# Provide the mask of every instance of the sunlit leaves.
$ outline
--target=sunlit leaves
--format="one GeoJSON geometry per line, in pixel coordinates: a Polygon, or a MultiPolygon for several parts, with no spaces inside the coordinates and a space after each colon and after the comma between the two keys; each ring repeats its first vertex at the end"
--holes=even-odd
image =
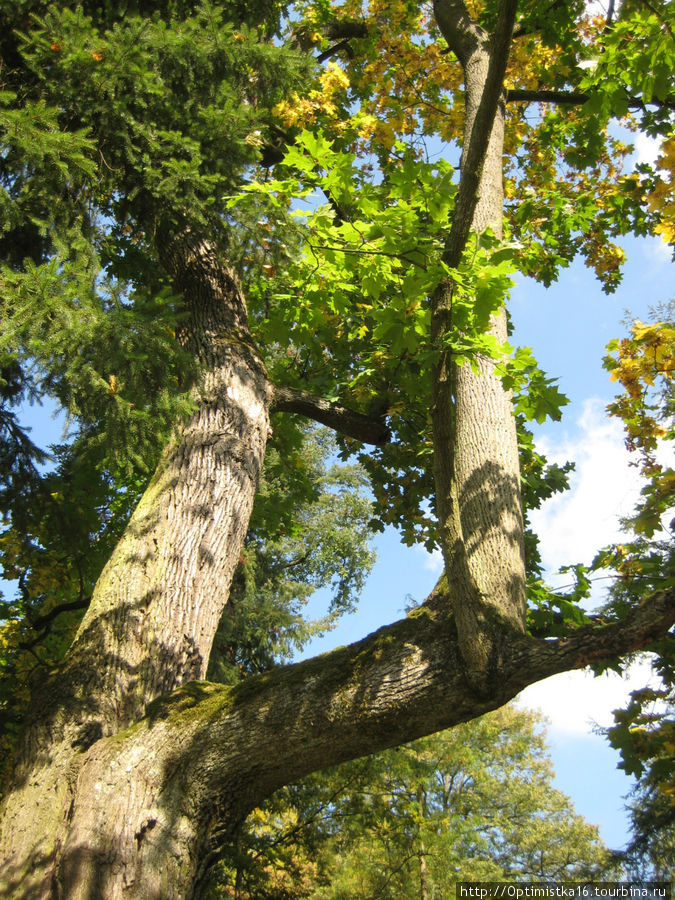
{"type": "Polygon", "coordinates": [[[288,100],[283,100],[275,107],[273,112],[286,127],[300,126],[305,127],[312,124],[318,117],[334,119],[341,110],[336,103],[337,99],[344,101],[346,90],[349,86],[349,79],[345,72],[335,63],[330,61],[323,72],[318,75],[318,88],[310,91],[304,96],[296,94],[288,100]]]}
{"type": "MultiPolygon", "coordinates": [[[[498,309],[511,282],[513,250],[485,236],[469,248],[459,268],[451,273],[442,261],[443,240],[452,212],[455,188],[452,169],[442,161],[434,166],[423,162],[400,144],[381,184],[365,180],[358,174],[353,155],[336,151],[322,135],[303,132],[285,157],[285,165],[297,174],[291,179],[264,182],[256,189],[281,199],[306,192],[308,186],[321,190],[330,203],[294,213],[303,220],[306,248],[304,258],[296,265],[291,286],[297,293],[296,305],[286,303],[281,310],[290,339],[303,347],[313,340],[323,347],[330,343],[332,354],[339,357],[340,339],[348,338],[351,364],[360,359],[359,346],[366,350],[361,370],[355,368],[352,387],[363,381],[365,370],[377,371],[383,352],[391,359],[430,352],[428,297],[443,278],[451,275],[455,287],[452,342],[458,363],[478,353],[497,355],[486,334],[490,316],[498,309]]],[[[283,294],[286,301],[294,294],[283,294]]]]}
{"type": "Polygon", "coordinates": [[[654,232],[661,235],[664,241],[669,244],[675,245],[675,136],[672,136],[663,142],[656,166],[657,171],[647,198],[650,208],[658,215],[658,223],[654,228],[654,232]]]}
{"type": "Polygon", "coordinates": [[[640,100],[644,105],[641,115],[647,130],[656,133],[668,119],[668,112],[661,104],[673,99],[672,71],[675,60],[675,41],[673,37],[674,16],[671,5],[629,4],[611,28],[604,30],[601,39],[601,51],[593,55],[580,86],[584,90],[592,91],[592,98],[589,102],[591,111],[621,117],[628,112],[630,100],[640,100]],[[646,109],[650,104],[654,104],[653,109],[646,109]]]}
{"type": "Polygon", "coordinates": [[[642,472],[649,480],[633,526],[636,531],[650,537],[661,527],[665,515],[672,506],[672,499],[675,494],[675,474],[672,469],[659,462],[656,454],[659,440],[673,440],[672,384],[675,371],[675,329],[670,321],[647,324],[637,321],[632,325],[632,336],[609,344],[610,353],[604,361],[611,378],[621,384],[623,392],[608,408],[610,414],[622,420],[626,435],[626,444],[629,450],[639,455],[642,472]]]}
{"type": "Polygon", "coordinates": [[[503,373],[502,382],[506,390],[514,391],[514,410],[528,421],[535,421],[541,424],[548,418],[554,421],[560,421],[562,409],[570,400],[558,390],[557,379],[548,377],[539,367],[529,347],[519,347],[514,351],[513,355],[499,365],[503,373]]]}
{"type": "MultiPolygon", "coordinates": [[[[675,344],[671,304],[658,309],[662,321],[634,322],[628,336],[610,343],[605,363],[611,377],[624,390],[607,409],[624,424],[627,448],[636,456],[646,483],[633,515],[623,522],[628,532],[625,540],[598,553],[591,567],[594,571],[611,571],[616,577],[607,606],[608,615],[620,615],[631,605],[675,583],[673,531],[675,520],[671,521],[675,491],[675,474],[659,457],[664,442],[673,438],[673,379],[675,344]]],[[[672,710],[675,663],[672,636],[665,637],[648,648],[653,654],[653,668],[661,680],[632,693],[626,708],[614,711],[615,724],[606,731],[611,744],[621,753],[621,768],[638,779],[629,804],[633,833],[625,856],[634,874],[669,878],[672,868],[673,807],[674,783],[672,710]]]]}
{"type": "Polygon", "coordinates": [[[540,723],[534,714],[509,707],[412,744],[345,765],[282,790],[249,818],[223,867],[222,877],[228,887],[237,878],[246,897],[260,896],[276,875],[277,883],[286,883],[294,865],[301,866],[302,895],[323,900],[387,898],[402,900],[419,895],[422,866],[429,896],[452,897],[457,879],[481,877],[494,879],[598,877],[610,860],[595,830],[576,814],[567,798],[551,786],[551,771],[540,723]]]}
{"type": "Polygon", "coordinates": [[[516,392],[518,412],[530,419],[558,418],[565,398],[538,368],[530,351],[519,350],[504,363],[511,350],[488,333],[491,318],[503,305],[521,247],[495,239],[489,232],[471,238],[458,268],[450,270],[443,261],[444,241],[453,212],[456,184],[453,169],[446,163],[428,164],[403,144],[397,144],[378,182],[360,167],[356,154],[341,150],[320,131],[300,133],[286,154],[276,176],[251,186],[247,194],[230,199],[230,207],[242,209],[254,195],[266,200],[269,219],[291,216],[303,250],[270,285],[265,317],[256,325],[268,345],[293,345],[285,378],[303,375],[299,384],[320,390],[328,398],[386,416],[398,440],[362,460],[369,473],[379,509],[373,525],[397,524],[408,543],[418,539],[434,546],[433,526],[424,508],[431,492],[428,451],[431,368],[440,350],[451,349],[454,362],[478,368],[479,359],[500,359],[506,388],[516,392]],[[438,345],[431,340],[429,297],[445,278],[452,282],[452,325],[438,345]],[[289,213],[289,197],[299,198],[289,213]]]}

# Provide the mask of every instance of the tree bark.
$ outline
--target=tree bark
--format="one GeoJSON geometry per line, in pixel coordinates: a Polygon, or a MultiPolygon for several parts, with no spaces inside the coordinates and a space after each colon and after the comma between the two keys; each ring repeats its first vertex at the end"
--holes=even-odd
{"type": "MultiPolygon", "coordinates": [[[[419,872],[420,894],[420,900],[428,900],[428,878],[426,852],[426,847],[423,838],[418,836],[418,850],[419,872]]],[[[419,786],[417,794],[417,799],[419,807],[419,812],[424,822],[428,819],[428,812],[425,793],[423,787],[419,786]]]]}
{"type": "MultiPolygon", "coordinates": [[[[89,609],[63,667],[37,686],[13,789],[4,802],[0,824],[0,892],[3,897],[80,900],[169,900],[199,896],[210,863],[250,810],[281,786],[319,769],[444,729],[500,706],[527,685],[546,676],[637,650],[665,633],[674,621],[675,591],[661,592],[615,625],[582,627],[563,640],[537,640],[524,634],[524,582],[515,431],[509,403],[489,361],[478,376],[443,353],[435,378],[434,430],[438,511],[448,576],[420,609],[352,646],[227,687],[201,681],[244,538],[263,459],[273,393],[263,363],[248,333],[245,301],[234,277],[208,243],[184,229],[170,237],[157,230],[158,255],[184,298],[191,317],[182,336],[205,370],[193,415],[172,440],[125,533],[99,580],[89,609]]],[[[439,25],[465,67],[468,115],[462,184],[457,214],[449,240],[448,261],[462,251],[468,226],[500,228],[502,115],[498,104],[513,1],[504,2],[496,39],[491,43],[456,0],[436,0],[439,25]]],[[[377,440],[386,439],[382,427],[293,392],[277,392],[278,407],[322,416],[377,440]]],[[[446,283],[434,299],[434,337],[442,339],[452,325],[452,282],[446,283]]],[[[504,315],[493,321],[495,334],[504,335],[504,315]]]]}
{"type": "MultiPolygon", "coordinates": [[[[509,397],[495,372],[495,360],[477,359],[475,368],[455,365],[446,341],[452,334],[453,283],[451,276],[436,290],[432,307],[432,338],[442,350],[434,375],[432,416],[437,510],[447,577],[457,589],[454,609],[467,675],[479,694],[488,696],[499,677],[504,642],[513,634],[525,631],[525,575],[519,465],[516,430],[509,397]]],[[[471,19],[462,0],[435,0],[434,9],[442,33],[464,68],[466,111],[460,187],[444,258],[449,267],[458,267],[470,230],[479,233],[489,227],[498,238],[502,235],[503,196],[502,169],[504,126],[502,86],[517,3],[511,0],[502,4],[495,34],[491,37],[471,19]]],[[[490,330],[500,343],[507,341],[506,316],[503,308],[493,319],[490,330]]]]}
{"type": "Polygon", "coordinates": [[[420,841],[418,854],[420,874],[420,900],[428,900],[427,873],[426,851],[425,846],[423,841],[420,841]]]}
{"type": "Polygon", "coordinates": [[[54,874],[47,861],[56,861],[67,827],[66,820],[83,751],[99,739],[116,733],[143,716],[148,702],[188,681],[204,678],[212,644],[244,540],[257,487],[269,426],[268,414],[271,395],[265,367],[249,336],[245,302],[233,273],[223,266],[212,247],[187,233],[158,241],[160,255],[190,311],[181,339],[203,368],[203,377],[195,396],[196,410],[169,445],[150,484],[96,586],[92,600],[62,669],[35,688],[15,789],[8,799],[4,814],[1,856],[15,864],[23,859],[22,882],[27,896],[40,896],[54,874]]]}
{"type": "MultiPolygon", "coordinates": [[[[7,897],[128,898],[167,900],[198,896],[209,860],[217,856],[218,842],[230,838],[247,813],[280,786],[321,768],[446,728],[500,706],[530,683],[543,677],[629,652],[662,634],[675,621],[675,591],[670,589],[635,610],[626,622],[601,628],[587,626],[566,639],[542,641],[520,635],[504,651],[501,684],[491,697],[480,700],[466,677],[453,620],[444,613],[446,595],[355,644],[231,687],[193,682],[151,704],[144,719],[124,731],[96,742],[81,756],[71,777],[63,838],[49,867],[39,858],[5,857],[2,886],[7,897]],[[32,882],[25,874],[29,861],[50,878],[42,884],[32,882]]],[[[446,594],[448,589],[440,585],[435,594],[446,594]]]]}

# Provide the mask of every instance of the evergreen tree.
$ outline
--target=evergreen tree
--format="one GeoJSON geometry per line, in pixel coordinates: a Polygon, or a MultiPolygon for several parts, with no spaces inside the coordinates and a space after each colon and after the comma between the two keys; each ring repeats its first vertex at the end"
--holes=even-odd
{"type": "MultiPolygon", "coordinates": [[[[559,415],[563,399],[528,351],[509,346],[505,300],[515,268],[546,283],[580,253],[611,291],[620,277],[619,234],[650,232],[672,240],[673,13],[667,3],[624,3],[619,16],[593,17],[582,4],[440,0],[428,8],[405,2],[160,2],[84,3],[0,0],[0,438],[9,478],[1,493],[3,566],[19,587],[5,612],[2,647],[13,685],[1,700],[12,725],[25,708],[0,822],[0,883],[6,896],[173,897],[200,894],[219,850],[250,811],[278,788],[314,771],[444,729],[499,707],[530,682],[556,672],[622,656],[664,637],[673,620],[672,583],[655,579],[647,596],[593,620],[569,597],[549,591],[526,566],[519,443],[528,504],[561,487],[565,473],[547,468],[517,424],[559,415]],[[405,540],[441,548],[446,575],[425,603],[403,620],[348,648],[224,685],[206,681],[212,648],[234,585],[235,611],[222,626],[257,668],[286,651],[270,639],[253,649],[237,615],[250,603],[244,566],[259,565],[264,609],[266,568],[278,566],[269,590],[284,590],[278,560],[295,561],[281,525],[323,516],[321,490],[345,516],[351,500],[324,472],[288,490],[288,511],[275,502],[250,524],[271,432],[278,431],[280,458],[291,458],[303,432],[278,423],[294,414],[337,430],[340,455],[358,454],[377,503],[371,526],[398,525],[405,540]],[[68,414],[73,431],[48,475],[16,412],[21,399],[51,398],[68,414]],[[628,117],[629,125],[665,140],[656,165],[627,175],[620,169],[629,149],[611,135],[610,121],[628,117]],[[461,150],[459,168],[425,159],[425,139],[432,135],[461,150]],[[24,660],[40,661],[30,682],[24,660]]],[[[364,508],[359,502],[352,535],[332,518],[335,541],[312,545],[301,583],[323,580],[345,539],[353,547],[336,583],[336,606],[350,604],[362,560],[364,508]]],[[[655,487],[652,510],[665,503],[655,487]]]]}

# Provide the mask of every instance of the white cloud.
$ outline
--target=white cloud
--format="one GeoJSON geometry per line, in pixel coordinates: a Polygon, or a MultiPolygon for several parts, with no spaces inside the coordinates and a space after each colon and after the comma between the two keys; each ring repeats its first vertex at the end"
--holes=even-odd
{"type": "MultiPolygon", "coordinates": [[[[574,459],[577,469],[570,478],[571,490],[554,497],[532,514],[532,524],[541,540],[542,559],[549,574],[566,563],[589,562],[596,550],[622,538],[620,518],[631,513],[642,486],[640,475],[624,445],[623,429],[619,421],[608,418],[600,400],[592,398],[585,402],[574,429],[554,445],[548,437],[537,442],[550,461],[561,463],[574,459]]],[[[553,731],[575,736],[590,735],[594,724],[606,727],[613,722],[612,711],[625,705],[629,692],[646,685],[652,673],[648,658],[641,658],[632,665],[626,678],[610,671],[597,678],[584,670],[557,675],[529,687],[518,696],[520,705],[540,708],[550,720],[553,731]]],[[[672,448],[662,448],[663,461],[673,458],[672,448]]],[[[558,583],[568,580],[568,576],[558,576],[558,583]]]]}
{"type": "Polygon", "coordinates": [[[441,551],[438,548],[430,552],[418,545],[415,547],[422,556],[422,564],[424,569],[432,572],[437,575],[440,575],[443,569],[443,560],[441,551]]]}
{"type": "Polygon", "coordinates": [[[653,679],[650,660],[642,656],[631,665],[627,675],[623,677],[614,672],[608,672],[596,677],[585,671],[575,671],[553,676],[530,686],[518,695],[517,704],[522,707],[540,709],[550,722],[550,730],[557,735],[580,736],[589,735],[595,725],[605,728],[613,723],[612,711],[625,706],[631,691],[642,688],[653,679]]]}
{"type": "Polygon", "coordinates": [[[579,562],[589,563],[597,549],[622,538],[620,518],[631,513],[642,485],[638,469],[633,464],[625,447],[622,426],[617,420],[609,419],[600,400],[592,398],[585,402],[573,433],[567,433],[554,445],[548,437],[538,441],[538,446],[551,462],[563,463],[571,459],[577,467],[570,477],[571,489],[550,499],[538,510],[531,512],[532,527],[542,540],[540,547],[545,568],[554,573],[561,565],[579,562]]]}
{"type": "Polygon", "coordinates": [[[634,137],[633,142],[636,153],[635,163],[645,163],[654,166],[661,150],[662,138],[654,138],[641,132],[634,137]]]}
{"type": "Polygon", "coordinates": [[[673,260],[673,248],[660,237],[647,237],[645,240],[645,255],[649,261],[658,265],[671,265],[673,260]]]}

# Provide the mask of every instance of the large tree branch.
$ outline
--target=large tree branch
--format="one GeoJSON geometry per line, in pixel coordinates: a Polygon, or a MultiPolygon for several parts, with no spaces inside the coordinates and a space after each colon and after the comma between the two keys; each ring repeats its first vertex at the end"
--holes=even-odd
{"type": "MultiPolygon", "coordinates": [[[[194,730],[203,730],[209,746],[203,749],[215,771],[221,764],[222,747],[233,744],[232,726],[239,732],[237,742],[263,745],[275,739],[279,757],[264,762],[273,787],[311,771],[441,730],[500,706],[530,684],[549,676],[632,653],[662,637],[675,622],[675,589],[658,592],[626,616],[624,621],[603,626],[585,625],[563,639],[539,640],[517,633],[505,634],[502,670],[493,672],[493,690],[489,698],[478,698],[467,681],[453,623],[427,605],[418,608],[411,616],[381,629],[361,641],[295,665],[281,668],[231,690],[205,686],[212,701],[208,722],[204,720],[194,730]]],[[[187,702],[179,696],[158,703],[151,711],[148,723],[187,702]]],[[[250,766],[259,770],[263,755],[250,766]]]]}
{"type": "Polygon", "coordinates": [[[514,632],[503,635],[502,666],[492,674],[492,695],[476,696],[466,677],[453,620],[441,612],[444,602],[422,606],[407,618],[381,629],[359,642],[306,661],[251,678],[234,687],[195,681],[149,705],[145,718],[127,731],[98,741],[85,752],[77,778],[78,790],[69,812],[69,838],[63,850],[63,867],[87,867],[102,884],[110,871],[123,869],[131,885],[158,865],[157,847],[175,848],[171,861],[187,853],[193,859],[210,858],[209,832],[217,832],[220,841],[229,837],[248,812],[279,787],[314,771],[429,734],[473,718],[505,703],[529,684],[553,674],[632,652],[663,636],[675,619],[675,589],[658,593],[629,614],[622,623],[598,628],[589,625],[562,639],[545,642],[514,632]],[[110,808],[126,808],[138,794],[145,798],[142,815],[130,818],[120,838],[110,808]]]}
{"type": "Polygon", "coordinates": [[[351,437],[363,442],[378,445],[387,443],[391,438],[391,433],[382,419],[374,418],[348,409],[338,404],[329,402],[318,396],[301,390],[274,385],[270,411],[296,413],[325,425],[346,436],[351,437]]]}
{"type": "MultiPolygon", "coordinates": [[[[502,667],[494,672],[491,696],[476,696],[466,677],[453,621],[440,612],[443,602],[422,606],[405,619],[385,627],[355,644],[247,680],[233,688],[200,682],[189,684],[149,706],[146,718],[127,733],[99,743],[88,752],[93,779],[98,780],[102,761],[114,759],[117,772],[124,773],[128,758],[138,770],[142,759],[156,796],[168,798],[177,790],[193,816],[211,816],[220,803],[238,804],[241,817],[278,787],[316,770],[408,741],[474,718],[505,703],[528,685],[554,674],[635,652],[664,635],[675,620],[675,589],[656,593],[617,624],[581,627],[565,639],[539,640],[514,632],[504,636],[502,667]]],[[[151,812],[157,823],[156,841],[171,824],[159,798],[151,812]]],[[[92,784],[92,802],[102,803],[101,818],[105,828],[105,800],[99,784],[92,784]]],[[[80,777],[79,802],[86,802],[87,762],[80,777]]],[[[126,789],[112,778],[103,791],[126,789]]]]}
{"type": "MultiPolygon", "coordinates": [[[[506,102],[532,102],[549,103],[559,105],[584,105],[590,98],[590,94],[582,92],[570,91],[509,89],[506,93],[506,102]]],[[[632,109],[644,109],[649,105],[675,110],[675,101],[651,99],[647,105],[643,100],[636,98],[627,98],[628,107],[632,109]]]]}

